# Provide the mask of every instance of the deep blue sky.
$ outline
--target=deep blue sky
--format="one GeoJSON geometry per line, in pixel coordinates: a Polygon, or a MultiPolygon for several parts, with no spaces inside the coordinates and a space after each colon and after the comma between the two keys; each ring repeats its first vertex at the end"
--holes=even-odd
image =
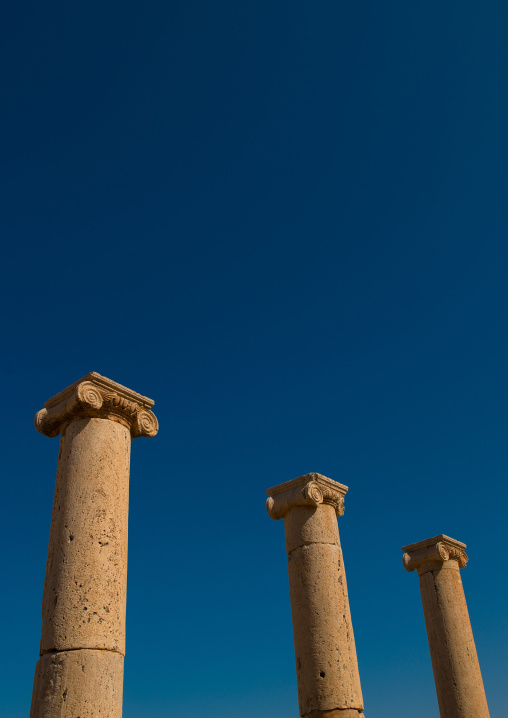
{"type": "Polygon", "coordinates": [[[508,582],[502,558],[506,539],[507,436],[508,6],[503,2],[306,2],[92,2],[12,3],[2,24],[2,181],[0,227],[3,244],[4,507],[0,524],[4,549],[0,713],[7,718],[27,718],[40,633],[40,612],[58,442],[36,434],[31,421],[46,399],[92,369],[153,398],[161,432],[154,440],[136,439],[132,455],[127,640],[124,718],[229,718],[295,718],[298,714],[283,524],[267,518],[265,488],[314,470],[350,486],[340,525],[367,717],[437,718],[438,714],[416,574],[403,571],[400,546],[443,532],[467,543],[470,560],[463,579],[492,716],[507,715],[508,582]]]}

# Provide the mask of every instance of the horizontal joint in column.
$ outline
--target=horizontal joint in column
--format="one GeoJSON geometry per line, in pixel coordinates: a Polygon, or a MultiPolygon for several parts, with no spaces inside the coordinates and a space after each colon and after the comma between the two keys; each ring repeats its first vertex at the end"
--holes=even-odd
{"type": "Polygon", "coordinates": [[[362,710],[352,709],[349,708],[345,709],[319,710],[313,710],[306,716],[303,718],[365,718],[362,710]]]}
{"type": "Polygon", "coordinates": [[[40,657],[62,653],[69,653],[75,651],[98,651],[117,654],[125,658],[125,653],[115,649],[105,648],[76,647],[77,648],[52,649],[44,650],[40,652],[40,657]]]}

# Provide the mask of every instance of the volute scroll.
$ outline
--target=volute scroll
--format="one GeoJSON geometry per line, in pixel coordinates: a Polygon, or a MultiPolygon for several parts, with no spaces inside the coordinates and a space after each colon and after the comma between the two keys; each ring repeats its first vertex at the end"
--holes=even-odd
{"type": "Polygon", "coordinates": [[[158,423],[154,414],[150,409],[154,402],[150,399],[128,389],[92,371],[80,380],[61,392],[46,403],[44,408],[36,413],[35,424],[38,431],[46,436],[53,438],[64,432],[67,425],[72,421],[82,418],[98,418],[107,419],[120,423],[129,429],[132,438],[143,436],[151,437],[157,435],[158,423]]]}

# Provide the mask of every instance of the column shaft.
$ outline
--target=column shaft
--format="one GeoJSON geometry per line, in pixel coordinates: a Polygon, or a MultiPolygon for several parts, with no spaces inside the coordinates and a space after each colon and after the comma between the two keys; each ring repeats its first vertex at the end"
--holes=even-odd
{"type": "Polygon", "coordinates": [[[408,570],[417,569],[420,581],[420,589],[438,701],[441,718],[490,718],[477,654],[459,568],[466,566],[467,558],[464,552],[465,545],[441,535],[427,541],[405,547],[404,564],[408,570]]]}
{"type": "Polygon", "coordinates": [[[301,718],[358,718],[363,715],[363,701],[347,589],[346,579],[336,515],[343,511],[343,497],[348,488],[317,474],[310,474],[269,490],[268,510],[272,518],[284,517],[299,703],[301,718]]]}
{"type": "Polygon", "coordinates": [[[156,434],[158,422],[148,408],[154,403],[99,375],[92,373],[50,400],[36,418],[37,429],[49,436],[61,435],[43,598],[40,658],[36,666],[30,718],[121,718],[126,608],[129,471],[131,436],[156,434]]]}
{"type": "Polygon", "coordinates": [[[439,707],[442,718],[490,718],[477,654],[458,565],[456,561],[448,561],[438,570],[426,572],[420,576],[420,588],[439,707]]]}
{"type": "Polygon", "coordinates": [[[37,662],[34,681],[30,718],[121,718],[122,714],[123,665],[124,657],[119,653],[102,650],[84,649],[45,654],[37,662]]]}
{"type": "Polygon", "coordinates": [[[129,465],[131,440],[129,430],[120,424],[99,418],[89,418],[71,422],[61,439],[50,534],[42,612],[43,618],[41,654],[56,650],[87,649],[101,649],[125,653],[125,629],[127,564],[129,465]]]}
{"type": "Polygon", "coordinates": [[[345,570],[334,507],[327,505],[314,508],[303,506],[294,508],[286,515],[285,523],[288,557],[288,568],[299,700],[303,715],[310,715],[313,710],[354,709],[354,716],[363,708],[363,703],[347,589],[345,570]]]}

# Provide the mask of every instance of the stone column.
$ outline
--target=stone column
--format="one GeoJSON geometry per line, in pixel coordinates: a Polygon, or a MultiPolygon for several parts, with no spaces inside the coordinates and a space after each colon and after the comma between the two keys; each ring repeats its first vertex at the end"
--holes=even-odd
{"type": "Polygon", "coordinates": [[[459,569],[464,568],[468,560],[464,550],[466,545],[443,534],[420,542],[403,547],[403,564],[408,571],[417,570],[420,581],[421,595],[440,713],[441,718],[489,718],[489,713],[459,569]]]}
{"type": "Polygon", "coordinates": [[[30,718],[121,718],[125,632],[127,562],[128,492],[131,438],[156,435],[158,428],[157,419],[151,411],[152,401],[96,373],[92,372],[50,399],[36,416],[35,425],[40,432],[49,437],[61,436],[43,598],[40,658],[36,666],[30,718]]]}
{"type": "Polygon", "coordinates": [[[344,567],[336,517],[344,514],[344,496],[349,488],[317,473],[310,473],[267,490],[267,512],[273,520],[284,519],[294,640],[300,716],[304,718],[363,718],[363,703],[344,567]]]}

